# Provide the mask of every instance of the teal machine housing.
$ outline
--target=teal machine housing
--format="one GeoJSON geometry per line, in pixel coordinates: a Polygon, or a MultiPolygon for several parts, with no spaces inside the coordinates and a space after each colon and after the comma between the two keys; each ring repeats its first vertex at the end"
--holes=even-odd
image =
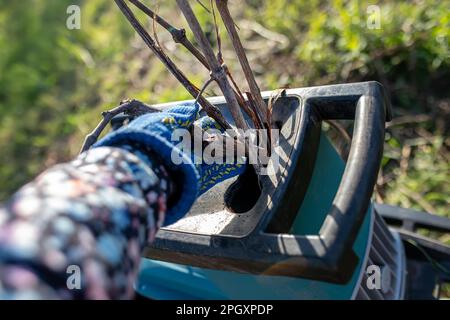
{"type": "MultiPolygon", "coordinates": [[[[140,272],[135,288],[140,295],[155,299],[354,299],[363,282],[371,248],[371,236],[377,221],[371,198],[382,155],[385,121],[390,119],[390,108],[381,85],[375,82],[362,83],[295,89],[288,89],[278,105],[274,104],[273,121],[281,131],[280,147],[284,156],[281,160],[282,169],[275,180],[265,177],[259,180],[260,193],[250,207],[235,212],[232,205],[217,209],[217,204],[233,189],[233,196],[245,202],[250,196],[251,178],[242,176],[218,194],[213,195],[202,215],[190,214],[173,225],[158,231],[156,241],[144,251],[140,272]],[[345,119],[354,120],[353,136],[348,158],[345,162],[331,143],[323,129],[322,122],[328,119],[345,119]],[[222,232],[203,234],[202,223],[221,210],[226,211],[224,216],[219,216],[219,224],[232,221],[227,235],[222,232]],[[194,230],[189,224],[192,217],[197,221],[194,230]]],[[[219,107],[227,120],[233,122],[222,97],[210,101],[219,107]]],[[[272,93],[266,92],[264,96],[267,100],[272,93]]],[[[201,203],[206,194],[196,201],[201,203]]],[[[388,238],[393,242],[394,238],[388,234],[388,238]]],[[[172,103],[158,106],[164,108],[172,103]]]]}

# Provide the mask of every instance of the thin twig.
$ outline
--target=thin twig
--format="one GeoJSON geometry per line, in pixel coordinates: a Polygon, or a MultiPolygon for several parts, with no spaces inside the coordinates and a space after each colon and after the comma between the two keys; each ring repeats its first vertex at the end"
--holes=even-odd
{"type": "Polygon", "coordinates": [[[228,78],[231,82],[233,90],[239,105],[247,114],[252,120],[256,128],[264,128],[259,118],[256,111],[255,113],[248,105],[239,87],[233,77],[228,67],[227,67],[223,58],[222,49],[222,43],[218,24],[215,10],[214,5],[214,0],[210,0],[211,11],[213,19],[215,29],[218,51],[217,58],[219,62],[223,67],[226,73],[228,78]]]}
{"type": "Polygon", "coordinates": [[[158,46],[162,51],[164,50],[159,40],[159,38],[157,34],[156,18],[157,14],[155,13],[154,12],[154,17],[152,21],[152,28],[153,34],[155,41],[158,46]]]}
{"type": "Polygon", "coordinates": [[[214,79],[213,78],[209,78],[204,84],[200,90],[198,95],[196,99],[195,98],[195,102],[196,104],[198,100],[203,93],[212,81],[214,81],[214,79]]]}
{"type": "Polygon", "coordinates": [[[268,130],[269,128],[267,121],[266,113],[267,111],[267,107],[261,95],[261,92],[255,79],[251,68],[245,53],[245,51],[240,40],[237,30],[236,30],[234,21],[232,18],[227,5],[227,0],[216,0],[216,5],[219,12],[221,16],[239,60],[250,90],[260,113],[260,116],[263,122],[266,123],[268,130]]]}
{"type": "Polygon", "coordinates": [[[282,88],[281,88],[272,92],[271,96],[269,98],[267,109],[267,119],[268,123],[272,123],[272,118],[273,108],[278,99],[286,93],[286,89],[282,88]]]}
{"type": "Polygon", "coordinates": [[[217,21],[216,15],[214,7],[214,3],[213,0],[210,0],[211,11],[212,13],[215,30],[217,43],[218,48],[218,52],[217,57],[220,64],[222,64],[224,63],[222,51],[222,45],[219,28],[217,21]]]}
{"type": "Polygon", "coordinates": [[[124,113],[136,117],[146,113],[159,112],[159,110],[143,103],[137,100],[130,100],[128,101],[123,101],[119,106],[107,111],[102,113],[103,118],[100,122],[92,132],[86,136],[80,152],[81,153],[89,149],[98,139],[98,138],[105,128],[110,122],[113,117],[121,113],[124,113]]]}
{"type": "Polygon", "coordinates": [[[391,128],[391,127],[403,125],[408,124],[412,124],[424,122],[431,121],[432,119],[431,115],[425,114],[418,114],[416,115],[408,115],[400,117],[393,119],[388,123],[386,124],[387,128],[391,128]]]}
{"type": "Polygon", "coordinates": [[[269,125],[269,127],[267,131],[268,133],[268,150],[269,154],[271,154],[272,142],[271,130],[270,129],[272,124],[272,120],[273,108],[275,104],[281,96],[284,96],[286,92],[286,89],[282,88],[279,89],[274,91],[271,95],[268,102],[267,108],[267,112],[266,116],[267,122],[269,125]]]}
{"type": "MultiPolygon", "coordinates": [[[[195,87],[175,64],[158,46],[148,33],[136,18],[133,13],[123,0],[114,0],[117,5],[136,31],[141,37],[147,45],[166,67],[185,88],[194,98],[198,97],[199,89],[195,87]]],[[[220,111],[202,96],[200,96],[198,100],[200,104],[208,115],[218,122],[220,126],[221,126],[225,129],[231,128],[230,126],[223,116],[220,111]]]]}
{"type": "Polygon", "coordinates": [[[231,113],[237,127],[243,129],[248,129],[248,126],[244,119],[237,100],[223,67],[218,61],[211,46],[202,29],[190,5],[187,0],[177,0],[178,5],[186,19],[208,63],[212,78],[217,82],[226,100],[231,113]]]}
{"type": "MultiPolygon", "coordinates": [[[[144,13],[152,19],[159,24],[171,34],[174,41],[176,43],[183,45],[204,67],[210,71],[209,66],[205,58],[201,52],[187,39],[185,29],[179,29],[175,27],[168,22],[149,8],[144,4],[138,0],[128,0],[144,13]]],[[[247,113],[250,118],[254,121],[256,117],[254,113],[248,106],[239,89],[231,75],[228,69],[226,69],[227,74],[233,84],[233,89],[236,96],[239,104],[242,109],[247,113]]],[[[216,27],[216,32],[218,39],[219,53],[218,57],[221,64],[223,60],[221,53],[221,49],[220,40],[217,28],[216,27]]],[[[256,123],[254,124],[259,128],[263,128],[263,126],[256,123]]]]}
{"type": "Polygon", "coordinates": [[[338,122],[334,120],[331,120],[329,119],[324,121],[326,122],[338,132],[345,141],[346,144],[350,145],[351,143],[352,138],[351,137],[344,127],[338,122]]]}
{"type": "Polygon", "coordinates": [[[260,114],[257,109],[256,104],[251,93],[252,92],[245,92],[247,99],[249,108],[258,120],[259,126],[262,129],[264,129],[264,125],[261,118],[260,119],[260,114]]]}
{"type": "Polygon", "coordinates": [[[409,161],[411,156],[412,147],[411,146],[406,144],[406,145],[403,146],[401,152],[401,157],[399,165],[400,165],[400,175],[406,175],[408,170],[409,165],[409,161]]]}
{"type": "Polygon", "coordinates": [[[186,36],[186,32],[185,29],[179,29],[175,27],[168,22],[149,8],[144,4],[138,0],[128,0],[148,16],[153,19],[171,34],[173,39],[175,43],[178,43],[182,45],[192,54],[196,57],[198,61],[208,69],[208,64],[205,58],[201,52],[192,44],[186,36]]]}
{"type": "Polygon", "coordinates": [[[412,200],[428,212],[432,213],[436,212],[436,210],[433,205],[430,204],[422,195],[403,186],[399,186],[398,190],[405,196],[411,200],[412,200]]]}
{"type": "Polygon", "coordinates": [[[264,127],[262,122],[260,118],[259,117],[258,112],[250,107],[250,101],[246,101],[236,82],[232,76],[227,66],[223,65],[225,69],[225,71],[232,84],[234,88],[235,89],[233,89],[238,100],[238,102],[241,107],[247,114],[252,120],[252,121],[257,129],[263,129],[264,127]]]}
{"type": "Polygon", "coordinates": [[[196,2],[200,4],[200,6],[202,6],[204,10],[208,12],[208,13],[212,13],[210,11],[206,6],[206,5],[203,4],[200,0],[196,0],[196,2]]]}

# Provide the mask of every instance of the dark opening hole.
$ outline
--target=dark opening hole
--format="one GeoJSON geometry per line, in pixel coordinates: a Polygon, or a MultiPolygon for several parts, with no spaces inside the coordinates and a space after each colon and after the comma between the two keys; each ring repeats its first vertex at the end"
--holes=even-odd
{"type": "Polygon", "coordinates": [[[255,205],[261,194],[261,189],[258,177],[253,166],[248,164],[246,171],[238,177],[238,179],[233,183],[230,186],[227,190],[224,195],[224,201],[227,208],[230,212],[237,213],[244,213],[250,210],[255,205]]]}
{"type": "Polygon", "coordinates": [[[274,125],[276,129],[281,130],[282,126],[283,126],[283,122],[280,120],[276,120],[275,122],[274,120],[274,125]]]}

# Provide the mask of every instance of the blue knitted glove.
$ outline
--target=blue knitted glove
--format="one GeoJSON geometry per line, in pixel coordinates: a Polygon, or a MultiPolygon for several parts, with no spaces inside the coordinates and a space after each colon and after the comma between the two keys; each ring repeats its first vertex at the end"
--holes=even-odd
{"type": "MultiPolygon", "coordinates": [[[[215,185],[223,181],[233,177],[239,175],[245,171],[246,162],[242,159],[238,159],[243,163],[234,163],[230,164],[224,163],[219,163],[207,164],[203,161],[200,163],[196,163],[199,161],[194,161],[197,169],[200,174],[200,194],[204,193],[210,189],[215,185]]],[[[195,121],[195,124],[203,130],[207,132],[212,129],[213,130],[220,134],[224,132],[222,128],[215,121],[215,120],[207,116],[205,116],[195,121]]],[[[193,159],[195,156],[193,154],[193,159]]]]}
{"type": "Polygon", "coordinates": [[[197,124],[205,130],[213,127],[218,128],[217,124],[209,116],[198,119],[199,105],[190,103],[172,107],[161,112],[146,114],[139,117],[132,121],[127,125],[107,135],[95,144],[94,147],[107,146],[114,146],[119,147],[131,142],[144,145],[158,154],[166,167],[176,175],[180,174],[183,182],[180,188],[180,197],[177,203],[168,210],[165,224],[170,224],[176,221],[186,214],[198,196],[202,194],[218,183],[242,173],[245,169],[243,164],[194,164],[194,152],[189,155],[180,150],[171,139],[173,130],[182,128],[187,129],[197,120],[197,124]],[[176,165],[172,159],[175,153],[182,162],[176,165]]]}

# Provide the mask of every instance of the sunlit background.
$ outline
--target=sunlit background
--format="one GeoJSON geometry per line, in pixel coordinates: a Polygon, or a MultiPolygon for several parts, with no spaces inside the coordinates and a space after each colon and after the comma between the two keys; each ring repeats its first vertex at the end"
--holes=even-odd
{"type": "MultiPolygon", "coordinates": [[[[392,100],[395,118],[387,130],[384,159],[375,197],[378,201],[426,211],[450,217],[449,119],[450,107],[450,18],[449,1],[386,1],[250,0],[244,1],[230,0],[230,7],[259,83],[262,90],[370,80],[378,80],[387,88],[392,100]],[[371,16],[367,6],[374,4],[380,9],[380,28],[369,28],[371,16]]],[[[136,98],[148,103],[165,102],[190,97],[137,36],[112,0],[30,0],[22,1],[0,0],[0,200],[4,200],[22,185],[48,166],[71,159],[79,151],[83,138],[99,120],[101,111],[114,107],[124,98],[136,98]],[[67,7],[75,4],[81,7],[81,30],[70,30],[66,27],[67,7]]],[[[182,48],[173,43],[169,34],[159,27],[155,30],[164,49],[198,87],[208,78],[208,72],[182,48]]],[[[143,1],[178,28],[186,26],[173,1],[143,1]]],[[[195,9],[210,40],[217,50],[213,21],[210,13],[196,3],[195,9]]],[[[238,82],[242,77],[230,46],[226,39],[223,26],[219,25],[223,35],[225,60],[238,82]]],[[[152,34],[152,23],[142,15],[137,15],[152,34]]],[[[219,94],[218,88],[210,87],[209,95],[219,94]]],[[[450,238],[441,236],[440,240],[450,244],[450,238]]],[[[202,0],[208,6],[210,0],[202,0]]]]}

